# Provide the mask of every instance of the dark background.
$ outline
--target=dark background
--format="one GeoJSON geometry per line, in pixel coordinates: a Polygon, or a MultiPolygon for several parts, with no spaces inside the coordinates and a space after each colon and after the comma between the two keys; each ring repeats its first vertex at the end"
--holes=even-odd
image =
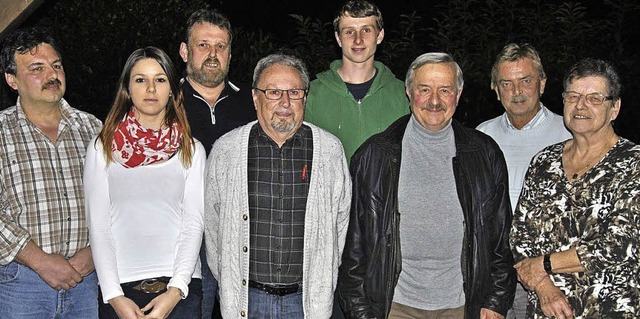
{"type": "MultiPolygon", "coordinates": [[[[623,79],[622,112],[614,124],[618,134],[640,143],[640,132],[636,129],[640,114],[638,107],[640,103],[640,55],[637,48],[640,40],[640,3],[630,0],[593,1],[477,0],[379,0],[374,2],[381,8],[385,22],[385,39],[378,49],[376,59],[382,61],[402,80],[411,61],[420,54],[431,51],[444,51],[452,54],[464,70],[465,87],[455,117],[470,127],[500,114],[504,111],[490,88],[490,71],[495,57],[502,47],[509,42],[530,43],[539,50],[548,79],[542,102],[556,113],[562,113],[562,78],[566,70],[580,58],[592,57],[610,60],[618,67],[623,79]]],[[[340,58],[340,52],[333,35],[332,19],[335,12],[345,1],[238,0],[234,1],[172,0],[155,1],[149,0],[46,0],[21,26],[41,25],[50,27],[59,39],[68,82],[66,98],[72,106],[92,113],[102,119],[106,116],[115,92],[115,86],[127,56],[137,48],[152,45],[164,49],[182,71],[184,66],[178,54],[184,23],[191,12],[202,7],[218,8],[230,18],[234,31],[230,77],[234,81],[250,82],[255,63],[262,57],[279,49],[284,49],[301,57],[307,64],[312,76],[326,69],[332,60],[340,58]]],[[[15,96],[4,83],[2,89],[2,108],[15,104],[15,96]]]]}

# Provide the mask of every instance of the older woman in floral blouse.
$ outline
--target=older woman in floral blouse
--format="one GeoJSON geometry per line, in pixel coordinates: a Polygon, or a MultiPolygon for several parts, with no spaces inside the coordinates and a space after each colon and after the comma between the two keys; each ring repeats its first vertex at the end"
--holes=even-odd
{"type": "Polygon", "coordinates": [[[563,96],[565,125],[572,133],[573,139],[547,147],[535,156],[529,168],[513,221],[511,243],[520,280],[529,290],[528,318],[640,318],[639,263],[638,242],[640,238],[640,147],[629,141],[616,135],[611,122],[619,115],[621,105],[619,76],[609,63],[601,60],[585,59],[573,66],[565,79],[563,96]]]}

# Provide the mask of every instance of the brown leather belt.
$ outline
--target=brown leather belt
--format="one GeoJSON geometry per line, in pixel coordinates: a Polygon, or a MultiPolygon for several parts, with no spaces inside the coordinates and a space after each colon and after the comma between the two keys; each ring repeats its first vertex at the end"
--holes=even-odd
{"type": "Polygon", "coordinates": [[[133,285],[132,289],[144,292],[144,293],[153,294],[165,291],[168,283],[170,279],[169,277],[159,277],[155,278],[146,279],[139,281],[128,283],[126,284],[129,286],[133,285]]]}
{"type": "Polygon", "coordinates": [[[276,285],[278,286],[265,284],[260,283],[250,280],[249,283],[249,287],[253,288],[258,289],[268,294],[274,295],[283,296],[295,293],[299,291],[299,284],[281,285],[276,285]]]}

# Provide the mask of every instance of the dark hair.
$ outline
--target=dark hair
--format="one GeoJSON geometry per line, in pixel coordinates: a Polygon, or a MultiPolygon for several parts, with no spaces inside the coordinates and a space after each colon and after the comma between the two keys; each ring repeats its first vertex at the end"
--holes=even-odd
{"type": "Polygon", "coordinates": [[[227,31],[229,36],[229,44],[231,44],[233,36],[230,21],[226,16],[214,9],[199,9],[191,14],[187,21],[183,36],[184,37],[183,42],[189,44],[189,39],[192,29],[196,24],[203,23],[209,23],[222,29],[227,31]]]}
{"type": "Polygon", "coordinates": [[[339,24],[342,18],[348,16],[356,18],[365,18],[373,15],[376,19],[376,25],[377,31],[381,31],[383,28],[383,21],[381,12],[378,7],[374,4],[367,1],[361,0],[350,0],[343,5],[337,12],[334,18],[333,23],[334,29],[336,32],[340,32],[339,28],[339,24]]]}
{"type": "Polygon", "coordinates": [[[620,81],[620,77],[615,67],[610,62],[598,59],[586,58],[579,61],[571,67],[565,76],[564,81],[564,87],[565,91],[573,80],[591,76],[600,77],[604,78],[606,80],[608,92],[604,95],[611,95],[614,101],[618,100],[620,97],[622,86],[620,81]]]}
{"type": "Polygon", "coordinates": [[[524,43],[526,44],[519,45],[515,43],[508,43],[497,56],[492,68],[491,75],[491,88],[494,89],[498,86],[498,81],[499,65],[504,62],[512,62],[527,58],[531,59],[533,65],[539,74],[540,80],[546,79],[546,74],[543,68],[539,54],[531,45],[524,43]]]}
{"type": "Polygon", "coordinates": [[[16,54],[23,54],[29,51],[36,49],[39,45],[44,43],[48,44],[60,55],[58,47],[56,42],[47,29],[36,27],[30,27],[32,28],[19,29],[8,35],[4,40],[0,58],[0,68],[4,74],[5,73],[16,75],[17,69],[15,57],[16,54]]]}
{"type": "Polygon", "coordinates": [[[129,89],[131,71],[135,64],[141,60],[150,58],[158,62],[165,73],[166,73],[171,90],[171,96],[166,107],[164,124],[169,126],[177,122],[182,133],[181,150],[181,161],[186,167],[190,166],[193,149],[193,143],[189,125],[183,105],[183,98],[178,75],[170,58],[163,50],[149,45],[148,47],[135,50],[129,57],[126,62],[117,85],[116,95],[99,137],[103,145],[103,150],[108,163],[113,160],[111,145],[113,141],[114,135],[120,123],[125,117],[132,107],[132,101],[129,89]]]}

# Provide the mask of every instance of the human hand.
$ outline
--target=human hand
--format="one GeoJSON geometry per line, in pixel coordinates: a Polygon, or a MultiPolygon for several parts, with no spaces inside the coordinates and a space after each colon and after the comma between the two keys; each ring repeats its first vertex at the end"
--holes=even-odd
{"type": "Polygon", "coordinates": [[[82,281],[83,277],[69,262],[65,257],[55,254],[45,254],[43,259],[36,264],[34,266],[33,270],[51,287],[56,290],[67,290],[75,286],[82,281]]]}
{"type": "Polygon", "coordinates": [[[94,265],[92,257],[91,247],[87,246],[77,252],[73,257],[69,259],[69,262],[77,272],[79,272],[83,277],[95,270],[94,265]]]}
{"type": "Polygon", "coordinates": [[[152,311],[143,318],[150,319],[162,319],[167,318],[172,311],[176,305],[181,299],[181,294],[179,289],[175,287],[168,287],[167,291],[151,300],[145,307],[141,309],[143,312],[152,311]]]}
{"type": "Polygon", "coordinates": [[[547,278],[539,283],[536,288],[535,291],[540,301],[540,306],[545,316],[560,319],[573,319],[574,317],[572,309],[566,297],[559,288],[554,285],[551,279],[547,278]]]}
{"type": "Polygon", "coordinates": [[[502,315],[496,312],[486,308],[481,308],[480,317],[480,319],[503,319],[506,318],[502,315]]]}
{"type": "Polygon", "coordinates": [[[514,267],[517,271],[518,279],[524,286],[528,290],[535,290],[536,285],[540,283],[544,279],[549,277],[544,269],[543,262],[543,256],[533,258],[527,258],[515,264],[514,267]]]}
{"type": "Polygon", "coordinates": [[[109,303],[113,308],[120,319],[135,319],[144,318],[144,314],[142,310],[138,306],[137,304],[130,299],[122,295],[108,300],[109,303]]]}

